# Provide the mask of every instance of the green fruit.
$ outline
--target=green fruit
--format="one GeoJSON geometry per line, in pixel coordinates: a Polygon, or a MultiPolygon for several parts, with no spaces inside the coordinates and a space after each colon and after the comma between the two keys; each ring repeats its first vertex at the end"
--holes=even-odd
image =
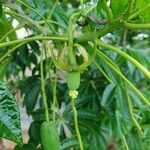
{"type": "Polygon", "coordinates": [[[80,82],[80,72],[76,72],[74,71],[72,72],[68,72],[67,75],[67,84],[69,89],[71,90],[75,90],[79,88],[80,82]]]}
{"type": "Polygon", "coordinates": [[[46,122],[46,121],[42,123],[41,128],[41,139],[44,150],[61,150],[61,148],[59,138],[58,132],[56,127],[54,123],[49,121],[50,122],[46,122]]]}

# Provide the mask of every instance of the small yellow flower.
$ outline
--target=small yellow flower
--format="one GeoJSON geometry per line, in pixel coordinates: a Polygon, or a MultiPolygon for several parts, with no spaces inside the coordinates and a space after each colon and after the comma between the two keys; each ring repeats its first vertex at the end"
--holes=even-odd
{"type": "Polygon", "coordinates": [[[69,96],[73,98],[77,98],[78,94],[78,91],[74,90],[70,90],[69,92],[69,96]]]}

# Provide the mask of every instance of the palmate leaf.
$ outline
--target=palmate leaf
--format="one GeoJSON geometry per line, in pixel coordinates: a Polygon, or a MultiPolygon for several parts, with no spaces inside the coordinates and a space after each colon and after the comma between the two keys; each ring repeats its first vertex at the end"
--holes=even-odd
{"type": "Polygon", "coordinates": [[[22,144],[22,139],[20,127],[20,116],[18,107],[15,99],[6,86],[1,82],[0,83],[0,137],[4,137],[5,138],[13,141],[19,144],[22,144]]]}

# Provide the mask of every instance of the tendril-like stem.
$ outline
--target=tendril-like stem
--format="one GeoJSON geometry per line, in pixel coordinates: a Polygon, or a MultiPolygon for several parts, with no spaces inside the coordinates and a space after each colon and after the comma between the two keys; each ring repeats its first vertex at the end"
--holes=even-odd
{"type": "MultiPolygon", "coordinates": [[[[78,125],[78,117],[77,119],[78,115],[75,105],[75,98],[73,93],[72,97],[70,94],[71,98],[72,109],[73,111],[74,117],[75,129],[79,143],[80,150],[84,150],[83,147],[83,145],[80,133],[78,125]]],[[[77,91],[76,90],[76,92],[77,92],[77,91]]]]}
{"type": "Polygon", "coordinates": [[[55,116],[55,111],[57,99],[56,91],[57,87],[57,79],[58,75],[58,71],[56,68],[55,74],[55,78],[53,82],[53,122],[55,122],[56,114],[55,116]]]}
{"type": "Polygon", "coordinates": [[[49,115],[47,101],[46,93],[45,88],[45,81],[44,77],[43,62],[43,49],[41,52],[41,56],[40,69],[41,83],[41,91],[42,99],[45,109],[45,113],[46,121],[49,121],[49,115]]]}
{"type": "Polygon", "coordinates": [[[76,58],[73,51],[73,26],[74,28],[73,24],[74,26],[74,21],[75,17],[79,15],[79,13],[76,13],[72,15],[69,20],[68,31],[68,49],[69,47],[68,51],[69,59],[69,63],[72,65],[76,65],[76,58]]]}
{"type": "Polygon", "coordinates": [[[143,134],[143,132],[139,124],[135,118],[134,116],[132,103],[131,100],[129,93],[128,95],[127,87],[126,83],[124,83],[125,87],[125,91],[127,98],[129,108],[129,112],[131,116],[132,120],[134,123],[136,127],[141,134],[143,134]]]}

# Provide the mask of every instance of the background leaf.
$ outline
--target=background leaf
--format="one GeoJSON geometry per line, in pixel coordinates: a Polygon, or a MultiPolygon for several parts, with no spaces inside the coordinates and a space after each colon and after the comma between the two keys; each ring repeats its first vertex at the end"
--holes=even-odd
{"type": "Polygon", "coordinates": [[[110,0],[111,4],[111,6],[110,4],[112,12],[114,16],[115,17],[116,17],[120,15],[122,14],[120,13],[122,13],[126,10],[128,2],[128,0],[110,0]]]}
{"type": "MultiPolygon", "coordinates": [[[[146,9],[140,13],[141,19],[144,23],[149,23],[150,21],[150,8],[148,8],[146,9]]],[[[141,10],[147,6],[150,5],[150,0],[137,0],[137,4],[138,10],[141,10]]]]}
{"type": "Polygon", "coordinates": [[[10,92],[6,86],[1,82],[0,83],[0,136],[13,141],[20,144],[22,143],[22,137],[20,127],[20,116],[18,107],[16,101],[14,97],[10,92]]]}

